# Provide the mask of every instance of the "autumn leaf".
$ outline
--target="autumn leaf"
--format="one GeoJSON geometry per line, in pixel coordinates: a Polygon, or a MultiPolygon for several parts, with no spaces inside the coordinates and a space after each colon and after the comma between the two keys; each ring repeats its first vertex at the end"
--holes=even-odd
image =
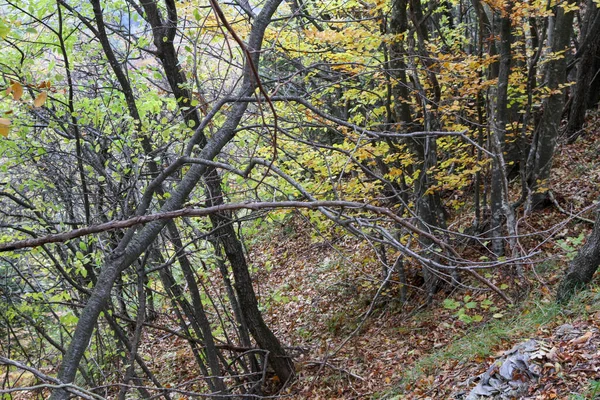
{"type": "Polygon", "coordinates": [[[573,339],[568,342],[571,344],[581,344],[586,342],[592,337],[593,333],[592,331],[588,331],[588,332],[581,336],[577,338],[573,339]]]}
{"type": "Polygon", "coordinates": [[[8,137],[11,122],[10,119],[4,118],[0,118],[0,135],[4,137],[8,137]]]}
{"type": "Polygon", "coordinates": [[[20,100],[23,94],[23,89],[22,85],[18,82],[13,82],[10,87],[10,92],[7,91],[8,93],[12,92],[14,100],[20,100]]]}
{"type": "Polygon", "coordinates": [[[45,91],[41,91],[35,99],[34,102],[34,107],[38,108],[39,107],[43,106],[47,98],[47,92],[45,91]]]}

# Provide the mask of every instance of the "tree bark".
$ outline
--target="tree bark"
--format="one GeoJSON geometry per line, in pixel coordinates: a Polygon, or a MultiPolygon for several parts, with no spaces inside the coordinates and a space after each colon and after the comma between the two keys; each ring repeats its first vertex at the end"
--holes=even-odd
{"type": "Polygon", "coordinates": [[[561,303],[566,303],[572,296],[577,289],[583,287],[592,281],[593,276],[600,264],[600,207],[596,209],[596,218],[593,230],[587,241],[570,264],[563,279],[560,284],[557,293],[557,301],[561,303]]]}
{"type": "MultiPolygon", "coordinates": [[[[215,230],[214,234],[222,245],[233,272],[234,278],[234,287],[236,291],[244,319],[250,332],[260,348],[268,351],[268,361],[282,383],[288,382],[294,375],[294,367],[292,362],[276,337],[266,324],[259,309],[251,278],[242,245],[235,233],[230,218],[221,214],[211,214],[210,219],[215,230]]],[[[212,189],[206,206],[212,206],[223,204],[223,200],[220,185],[215,185],[210,176],[206,178],[206,185],[212,189]]],[[[217,176],[217,170],[212,170],[213,174],[217,176]]]]}
{"type": "MultiPolygon", "coordinates": [[[[260,348],[268,351],[270,355],[270,361],[275,372],[283,383],[289,381],[294,373],[293,365],[278,340],[266,325],[258,308],[258,303],[252,285],[242,246],[230,222],[217,216],[211,216],[211,220],[216,231],[216,235],[222,244],[233,271],[235,279],[235,285],[243,315],[250,331],[260,348]]],[[[175,16],[171,16],[169,21],[162,20],[159,14],[155,3],[149,2],[143,4],[154,31],[154,41],[159,51],[159,55],[174,95],[178,101],[181,110],[185,109],[192,100],[189,91],[184,88],[187,81],[179,63],[178,57],[172,42],[175,32],[174,20],[175,16]],[[172,38],[164,42],[163,37],[172,38]]],[[[221,179],[216,169],[209,166],[204,173],[204,178],[208,207],[223,204],[223,199],[221,185],[221,179]]],[[[201,121],[196,111],[186,111],[182,113],[188,125],[199,126],[201,121]]],[[[192,279],[189,285],[194,299],[197,287],[192,279]]],[[[201,148],[207,141],[205,135],[200,133],[199,140],[201,148]]],[[[206,342],[213,339],[207,336],[211,332],[204,332],[206,342]]],[[[172,236],[177,234],[176,230],[170,231],[172,236]]],[[[198,295],[197,301],[193,301],[195,306],[200,300],[198,295]]],[[[213,369],[217,364],[213,366],[209,359],[209,363],[213,369]]],[[[184,269],[184,276],[186,271],[190,267],[184,269]]],[[[176,14],[174,9],[171,14],[176,14]]]]}
{"type": "Polygon", "coordinates": [[[580,40],[582,45],[578,51],[579,60],[577,72],[576,83],[573,91],[566,133],[569,143],[573,143],[580,135],[585,119],[586,110],[592,107],[596,103],[591,99],[598,88],[594,86],[594,81],[600,81],[598,74],[600,71],[600,63],[597,61],[600,56],[600,13],[595,2],[590,0],[587,5],[584,27],[580,40]]]}
{"type": "MultiPolygon", "coordinates": [[[[562,56],[549,62],[546,79],[548,88],[554,91],[558,89],[558,93],[551,95],[543,101],[543,114],[535,133],[530,153],[528,165],[532,165],[528,175],[528,184],[530,192],[527,207],[528,211],[549,205],[548,187],[553,158],[558,138],[560,122],[565,101],[564,91],[558,87],[566,81],[567,59],[565,53],[562,56]]],[[[571,37],[574,12],[565,13],[562,7],[557,6],[554,28],[550,37],[552,37],[551,47],[553,54],[567,50],[571,37]]],[[[573,4],[576,0],[570,0],[568,4],[573,4]]]]}
{"type": "MultiPolygon", "coordinates": [[[[429,69],[430,65],[424,65],[433,91],[433,99],[429,99],[428,95],[420,84],[415,65],[411,62],[406,50],[403,41],[396,39],[390,46],[390,64],[392,68],[390,74],[397,78],[397,82],[392,88],[395,103],[394,108],[401,127],[410,132],[415,130],[408,101],[409,96],[406,71],[407,67],[414,72],[412,79],[418,92],[424,118],[425,130],[436,130],[438,122],[436,112],[437,105],[440,97],[440,89],[435,72],[429,69]]],[[[425,138],[411,138],[406,142],[414,156],[415,162],[411,169],[420,171],[414,182],[413,193],[420,228],[427,232],[445,225],[444,211],[438,193],[430,194],[426,192],[434,183],[429,172],[430,168],[437,164],[437,150],[435,136],[425,138]]],[[[421,58],[426,58],[425,49],[425,43],[428,39],[425,27],[422,23],[422,11],[418,2],[403,0],[395,0],[393,4],[390,19],[390,33],[397,35],[408,34],[408,8],[410,3],[416,26],[418,43],[421,58]]],[[[422,270],[426,292],[430,301],[438,285],[439,280],[435,271],[431,270],[431,266],[423,265],[422,270]]],[[[430,249],[433,243],[426,236],[422,236],[419,240],[424,251],[434,256],[430,249]]]]}
{"type": "Polygon", "coordinates": [[[500,20],[500,56],[498,70],[498,82],[490,97],[496,101],[491,105],[490,114],[492,134],[492,147],[495,154],[492,164],[492,179],[490,189],[492,250],[496,256],[503,256],[505,251],[502,230],[503,221],[506,216],[504,204],[505,200],[504,182],[507,178],[504,163],[504,147],[506,132],[506,126],[508,122],[508,83],[511,67],[511,45],[512,39],[510,14],[513,6],[508,3],[500,20]]]}

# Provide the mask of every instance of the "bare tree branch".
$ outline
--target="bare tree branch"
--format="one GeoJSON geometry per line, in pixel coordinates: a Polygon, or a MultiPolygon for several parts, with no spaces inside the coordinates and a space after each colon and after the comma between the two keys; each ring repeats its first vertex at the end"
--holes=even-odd
{"type": "Polygon", "coordinates": [[[45,384],[27,387],[4,389],[0,390],[0,393],[10,393],[18,391],[27,391],[36,390],[44,388],[49,388],[53,389],[60,388],[68,391],[84,399],[91,400],[105,400],[105,398],[81,388],[73,384],[66,384],[55,378],[45,374],[36,369],[16,361],[0,356],[0,364],[13,366],[28,372],[45,381],[52,382],[52,384],[45,384]]]}

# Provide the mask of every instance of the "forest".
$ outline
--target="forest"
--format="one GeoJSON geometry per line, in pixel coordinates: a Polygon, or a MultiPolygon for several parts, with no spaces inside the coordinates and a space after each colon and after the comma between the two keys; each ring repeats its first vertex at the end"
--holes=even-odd
{"type": "Polygon", "coordinates": [[[600,282],[593,277],[600,262],[600,139],[600,0],[0,0],[0,273],[0,395],[2,399],[459,399],[516,398],[539,399],[593,399],[600,395],[600,282]]]}

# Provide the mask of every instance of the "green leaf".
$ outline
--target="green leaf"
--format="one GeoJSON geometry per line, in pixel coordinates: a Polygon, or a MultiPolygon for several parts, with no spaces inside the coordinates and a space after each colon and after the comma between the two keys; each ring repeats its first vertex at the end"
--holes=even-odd
{"type": "Polygon", "coordinates": [[[443,307],[450,310],[454,310],[460,307],[460,303],[452,299],[445,299],[443,302],[443,307]]]}
{"type": "Polygon", "coordinates": [[[4,23],[1,19],[0,21],[0,38],[5,39],[7,39],[6,38],[10,32],[10,28],[4,24],[4,23]]]}
{"type": "Polygon", "coordinates": [[[468,324],[473,322],[473,318],[466,314],[460,314],[459,316],[458,314],[458,319],[463,322],[468,324]]]}
{"type": "Polygon", "coordinates": [[[473,301],[472,301],[470,302],[469,302],[465,304],[465,308],[469,309],[473,309],[477,307],[477,302],[473,301]]]}
{"type": "Polygon", "coordinates": [[[61,323],[71,326],[76,325],[78,321],[78,317],[72,314],[73,313],[68,313],[68,314],[61,316],[60,319],[61,323]]]}

